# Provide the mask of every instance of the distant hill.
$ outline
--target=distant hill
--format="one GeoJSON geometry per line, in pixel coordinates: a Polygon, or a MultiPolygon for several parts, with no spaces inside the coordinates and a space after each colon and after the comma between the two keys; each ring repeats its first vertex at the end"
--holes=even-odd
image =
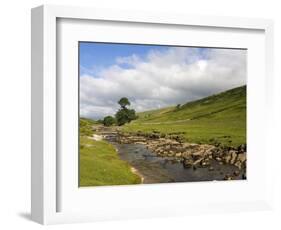
{"type": "Polygon", "coordinates": [[[123,130],[133,132],[139,131],[146,132],[159,132],[164,134],[181,133],[186,140],[190,142],[213,143],[219,142],[225,145],[232,145],[234,146],[246,143],[246,86],[242,86],[224,92],[206,97],[202,99],[186,103],[180,106],[176,106],[139,113],[139,119],[124,126],[123,130]]]}

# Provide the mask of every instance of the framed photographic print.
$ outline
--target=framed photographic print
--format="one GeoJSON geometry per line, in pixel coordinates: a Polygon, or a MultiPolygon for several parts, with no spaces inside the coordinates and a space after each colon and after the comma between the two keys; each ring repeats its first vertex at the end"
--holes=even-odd
{"type": "Polygon", "coordinates": [[[193,213],[236,211],[267,209],[271,207],[271,184],[272,180],[270,166],[270,119],[272,108],[271,86],[273,82],[272,61],[273,56],[272,21],[263,19],[244,19],[238,18],[156,14],[137,12],[106,11],[73,7],[53,6],[42,6],[32,9],[32,219],[43,224],[161,216],[183,215],[193,213]]]}

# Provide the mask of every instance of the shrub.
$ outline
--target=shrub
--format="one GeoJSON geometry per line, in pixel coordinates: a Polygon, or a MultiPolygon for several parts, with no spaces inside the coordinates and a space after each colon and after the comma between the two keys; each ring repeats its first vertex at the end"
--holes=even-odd
{"type": "Polygon", "coordinates": [[[104,127],[105,126],[111,126],[115,123],[115,119],[111,116],[106,116],[103,120],[104,127]]]}

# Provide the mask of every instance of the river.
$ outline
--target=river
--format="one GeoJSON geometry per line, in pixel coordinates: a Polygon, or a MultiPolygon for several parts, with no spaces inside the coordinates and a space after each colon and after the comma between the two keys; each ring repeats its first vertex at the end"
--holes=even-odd
{"type": "MultiPolygon", "coordinates": [[[[225,175],[229,174],[233,174],[234,171],[238,169],[236,166],[228,164],[221,164],[215,160],[211,160],[212,171],[208,169],[210,167],[193,169],[194,168],[185,168],[180,160],[173,157],[162,157],[158,156],[144,145],[142,144],[121,144],[116,142],[116,138],[113,136],[109,136],[105,139],[115,146],[121,159],[129,163],[143,178],[143,183],[147,184],[154,183],[181,182],[209,181],[220,180],[224,179],[225,175]]],[[[242,179],[242,176],[239,176],[234,179],[242,179]]]]}

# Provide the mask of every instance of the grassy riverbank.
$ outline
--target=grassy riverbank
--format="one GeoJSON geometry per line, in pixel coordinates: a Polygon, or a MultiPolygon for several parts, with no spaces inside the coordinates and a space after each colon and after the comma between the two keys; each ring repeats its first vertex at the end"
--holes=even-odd
{"type": "Polygon", "coordinates": [[[93,124],[92,120],[80,119],[80,186],[89,186],[112,185],[117,185],[136,184],[141,183],[141,178],[137,175],[133,173],[128,163],[124,161],[120,160],[118,154],[113,146],[109,143],[105,141],[96,141],[88,138],[93,134],[92,126],[93,124]]]}
{"type": "Polygon", "coordinates": [[[226,146],[236,146],[246,143],[246,86],[243,86],[230,90],[179,106],[144,112],[137,114],[140,118],[124,126],[122,130],[125,132],[142,132],[147,133],[158,132],[163,135],[181,135],[184,140],[188,142],[203,143],[207,143],[211,144],[220,143],[226,146]]]}

